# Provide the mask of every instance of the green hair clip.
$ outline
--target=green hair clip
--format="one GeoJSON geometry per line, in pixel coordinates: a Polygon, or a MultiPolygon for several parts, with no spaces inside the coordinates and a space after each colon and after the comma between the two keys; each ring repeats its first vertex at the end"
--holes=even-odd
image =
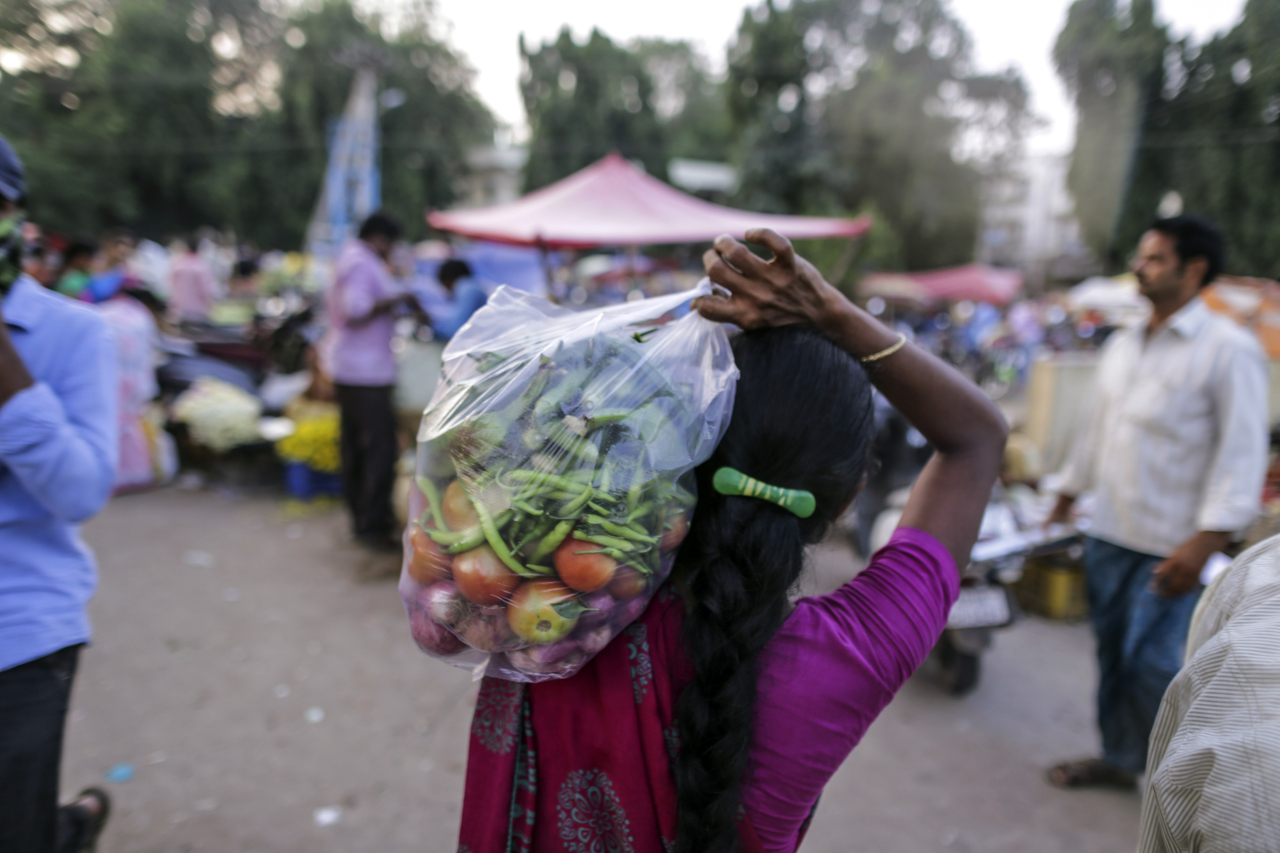
{"type": "Polygon", "coordinates": [[[731,467],[722,467],[714,473],[713,484],[716,491],[724,495],[751,497],[769,501],[791,512],[800,518],[809,518],[814,512],[817,506],[814,496],[810,491],[783,488],[767,484],[746,475],[731,467]]]}

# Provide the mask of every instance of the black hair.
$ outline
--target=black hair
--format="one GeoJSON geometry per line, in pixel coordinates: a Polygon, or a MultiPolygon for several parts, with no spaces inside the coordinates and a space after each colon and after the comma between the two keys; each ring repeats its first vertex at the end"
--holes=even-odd
{"type": "Polygon", "coordinates": [[[1182,215],[1155,220],[1148,229],[1163,234],[1173,239],[1180,266],[1196,258],[1205,258],[1206,270],[1200,287],[1209,285],[1224,268],[1226,256],[1225,241],[1219,228],[1208,219],[1197,215],[1182,215]]]}
{"type": "Polygon", "coordinates": [[[136,238],[131,230],[122,226],[114,226],[105,230],[101,236],[101,244],[112,244],[124,241],[135,242],[136,238]]]}
{"type": "Polygon", "coordinates": [[[437,278],[442,283],[451,283],[461,278],[473,276],[473,271],[469,264],[464,260],[453,258],[443,261],[437,272],[437,278]]]}
{"type": "Polygon", "coordinates": [[[378,236],[384,237],[392,241],[398,240],[403,232],[400,222],[385,211],[376,211],[368,216],[361,225],[357,236],[363,240],[378,236]]]}
{"type": "Polygon", "coordinates": [[[91,259],[98,253],[98,246],[96,242],[88,239],[79,239],[70,243],[63,255],[63,262],[64,266],[68,266],[71,262],[80,257],[87,257],[91,259]]]}
{"type": "Polygon", "coordinates": [[[233,276],[241,278],[249,278],[258,272],[258,264],[253,258],[242,258],[235,263],[233,270],[233,276]]]}
{"type": "Polygon", "coordinates": [[[740,373],[732,417],[724,437],[710,459],[696,470],[698,502],[690,532],[678,555],[678,576],[684,579],[689,603],[682,641],[696,673],[676,704],[681,747],[674,764],[679,809],[676,849],[682,853],[732,853],[739,849],[738,816],[742,778],[747,771],[754,716],[758,655],[787,618],[788,596],[803,571],[805,546],[819,542],[862,484],[873,436],[874,420],[870,385],[861,364],[817,332],[798,325],[742,333],[732,346],[740,373]],[[809,490],[816,498],[816,512],[806,520],[761,499],[719,495],[712,487],[713,474],[727,465],[770,485],[809,490]]]}

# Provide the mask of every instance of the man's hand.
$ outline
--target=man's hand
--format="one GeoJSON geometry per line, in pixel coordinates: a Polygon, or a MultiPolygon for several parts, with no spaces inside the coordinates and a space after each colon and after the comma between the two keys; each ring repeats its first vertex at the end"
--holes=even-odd
{"type": "Polygon", "coordinates": [[[24,363],[14,347],[5,322],[3,312],[3,300],[0,300],[0,407],[4,406],[17,393],[33,385],[34,381],[24,363]]]}
{"type": "Polygon", "coordinates": [[[1056,502],[1051,512],[1044,522],[1045,527],[1052,525],[1057,524],[1065,525],[1070,523],[1072,511],[1076,499],[1073,495],[1059,494],[1056,502]]]}
{"type": "Polygon", "coordinates": [[[717,238],[713,249],[704,254],[703,260],[709,279],[731,291],[729,298],[717,295],[699,298],[693,305],[705,318],[718,322],[729,322],[745,330],[799,323],[820,325],[833,297],[840,297],[810,262],[796,255],[789,240],[769,229],[757,229],[746,232],[745,239],[770,249],[773,259],[766,261],[756,256],[745,245],[726,235],[717,238]]]}
{"type": "Polygon", "coordinates": [[[1230,540],[1230,534],[1225,532],[1201,531],[1178,546],[1170,556],[1153,569],[1152,589],[1167,598],[1174,598],[1192,591],[1199,582],[1201,572],[1210,555],[1225,548],[1230,540]]]}

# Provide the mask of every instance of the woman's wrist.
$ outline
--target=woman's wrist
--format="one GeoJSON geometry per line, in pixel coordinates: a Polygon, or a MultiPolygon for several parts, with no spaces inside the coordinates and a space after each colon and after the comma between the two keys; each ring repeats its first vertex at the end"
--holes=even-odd
{"type": "Polygon", "coordinates": [[[841,294],[829,284],[823,298],[822,308],[814,323],[819,330],[853,356],[861,359],[881,352],[898,342],[899,336],[841,294]]]}

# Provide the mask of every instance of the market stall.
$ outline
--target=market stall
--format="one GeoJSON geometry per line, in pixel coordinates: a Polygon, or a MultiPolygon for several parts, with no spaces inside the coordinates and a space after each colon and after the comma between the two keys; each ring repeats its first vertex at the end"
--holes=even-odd
{"type": "Polygon", "coordinates": [[[631,246],[707,242],[724,233],[740,236],[749,229],[767,227],[794,239],[817,238],[858,238],[870,228],[870,217],[863,216],[852,219],[792,216],[748,212],[713,204],[686,194],[653,177],[615,153],[569,176],[512,202],[482,208],[428,213],[427,220],[432,227],[472,239],[549,249],[583,249],[604,246],[631,246]]]}
{"type": "Polygon", "coordinates": [[[944,302],[965,300],[1003,306],[1011,302],[1021,289],[1024,278],[1020,270],[996,268],[979,262],[966,265],[923,272],[903,273],[873,273],[866,276],[859,287],[860,295],[864,298],[879,297],[890,301],[907,302],[922,306],[929,306],[944,302]]]}

